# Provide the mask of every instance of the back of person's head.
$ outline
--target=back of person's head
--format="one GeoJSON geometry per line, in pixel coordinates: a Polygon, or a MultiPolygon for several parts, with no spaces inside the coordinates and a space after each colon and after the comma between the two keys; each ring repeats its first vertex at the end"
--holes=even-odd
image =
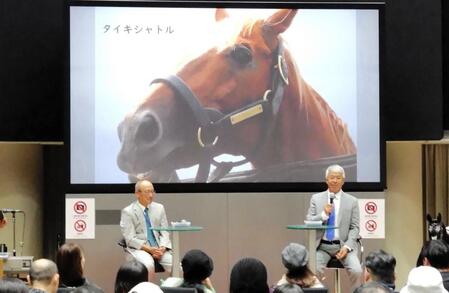
{"type": "Polygon", "coordinates": [[[29,292],[29,288],[22,280],[15,278],[2,278],[4,279],[0,279],[0,293],[27,293],[29,292]]]}
{"type": "Polygon", "coordinates": [[[369,282],[355,289],[353,293],[389,293],[391,292],[389,288],[386,287],[382,284],[378,282],[374,281],[370,282],[369,282]]]}
{"type": "Polygon", "coordinates": [[[30,269],[28,277],[28,280],[32,288],[41,288],[42,286],[50,288],[56,290],[59,284],[59,276],[56,264],[52,261],[48,259],[38,259],[32,263],[30,269]]]}
{"type": "Polygon", "coordinates": [[[231,271],[230,280],[230,293],[265,293],[270,292],[267,283],[267,271],[265,266],[260,260],[253,258],[243,258],[236,263],[233,267],[231,271]]]}
{"type": "Polygon", "coordinates": [[[365,265],[367,269],[371,276],[371,279],[375,281],[381,281],[392,284],[395,282],[395,271],[396,261],[395,257],[389,254],[382,250],[377,250],[369,253],[365,260],[365,265]]]}
{"type": "Polygon", "coordinates": [[[117,277],[116,275],[115,280],[114,293],[125,293],[129,291],[133,287],[140,283],[144,282],[148,282],[148,270],[144,264],[136,260],[132,260],[125,263],[121,265],[117,272],[117,277]]]}
{"type": "Polygon", "coordinates": [[[129,292],[130,293],[163,293],[159,286],[150,282],[142,282],[133,287],[129,292]]]}
{"type": "Polygon", "coordinates": [[[282,252],[281,255],[283,265],[287,268],[287,277],[292,279],[297,278],[302,278],[306,276],[310,272],[307,267],[309,256],[306,247],[300,244],[295,243],[291,243],[285,247],[282,252]]]}
{"type": "Polygon", "coordinates": [[[83,278],[83,267],[84,257],[81,248],[78,244],[72,243],[66,243],[61,246],[58,250],[56,257],[56,261],[58,268],[61,280],[61,282],[68,286],[74,286],[79,280],[83,278]]]}
{"type": "Polygon", "coordinates": [[[301,287],[295,284],[292,284],[288,283],[276,287],[273,292],[274,293],[302,293],[304,292],[301,287]]]}
{"type": "Polygon", "coordinates": [[[195,249],[187,252],[181,261],[182,265],[184,281],[191,284],[201,284],[203,280],[204,280],[210,276],[213,270],[213,262],[211,258],[207,254],[200,250],[195,249]]]}
{"type": "Polygon", "coordinates": [[[425,263],[427,258],[428,264],[438,269],[445,269],[449,268],[449,245],[445,241],[441,240],[430,240],[424,244],[422,251],[422,255],[425,263]]]}
{"type": "Polygon", "coordinates": [[[406,286],[401,289],[400,293],[447,293],[448,291],[444,288],[441,273],[437,269],[430,266],[420,266],[412,269],[409,273],[406,286]]]}
{"type": "Polygon", "coordinates": [[[148,271],[145,265],[135,260],[132,260],[121,265],[117,273],[115,281],[115,293],[125,293],[127,292],[136,285],[142,282],[148,282],[148,271]]]}

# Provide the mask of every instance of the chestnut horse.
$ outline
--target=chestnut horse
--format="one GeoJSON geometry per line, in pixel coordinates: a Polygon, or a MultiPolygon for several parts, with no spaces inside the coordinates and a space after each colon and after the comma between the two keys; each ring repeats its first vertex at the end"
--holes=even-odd
{"type": "MultiPolygon", "coordinates": [[[[356,148],[345,125],[320,95],[303,80],[281,36],[289,27],[297,14],[297,10],[281,9],[265,19],[259,19],[246,23],[225,47],[213,47],[185,65],[174,75],[154,80],[148,94],[141,104],[120,123],[118,130],[122,146],[117,160],[120,169],[133,176],[144,173],[155,181],[168,180],[175,170],[199,164],[196,182],[217,181],[229,172],[234,166],[248,162],[252,164],[254,170],[262,170],[275,166],[287,165],[293,162],[312,162],[325,158],[330,159],[344,156],[355,158],[356,148]],[[213,158],[224,153],[245,157],[242,161],[218,163],[213,158]],[[216,165],[215,175],[210,175],[210,164],[216,165]]],[[[217,9],[215,16],[217,23],[229,19],[225,9],[217,9]]]]}

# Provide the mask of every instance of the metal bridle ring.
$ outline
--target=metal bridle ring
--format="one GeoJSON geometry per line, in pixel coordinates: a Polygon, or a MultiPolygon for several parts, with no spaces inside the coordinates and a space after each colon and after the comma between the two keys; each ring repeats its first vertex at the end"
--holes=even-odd
{"type": "MultiPolygon", "coordinates": [[[[197,139],[200,146],[204,148],[206,145],[202,140],[201,135],[202,127],[199,127],[197,133],[197,139]]],[[[211,144],[213,146],[215,146],[217,142],[219,137],[217,136],[216,136],[211,144]]]]}

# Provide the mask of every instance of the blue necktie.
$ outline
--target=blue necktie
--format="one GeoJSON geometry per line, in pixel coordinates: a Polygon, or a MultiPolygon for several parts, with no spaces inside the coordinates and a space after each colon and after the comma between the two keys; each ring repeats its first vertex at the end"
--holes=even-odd
{"type": "MultiPolygon", "coordinates": [[[[335,224],[335,206],[334,208],[330,215],[328,220],[327,225],[332,226],[336,225],[335,224]]],[[[334,238],[334,229],[326,229],[326,238],[330,241],[332,241],[334,238]]]]}
{"type": "Polygon", "coordinates": [[[146,220],[147,234],[148,242],[150,243],[151,247],[158,247],[158,244],[154,236],[153,231],[151,228],[152,227],[150,219],[148,212],[148,208],[145,208],[144,212],[145,222],[146,220]]]}

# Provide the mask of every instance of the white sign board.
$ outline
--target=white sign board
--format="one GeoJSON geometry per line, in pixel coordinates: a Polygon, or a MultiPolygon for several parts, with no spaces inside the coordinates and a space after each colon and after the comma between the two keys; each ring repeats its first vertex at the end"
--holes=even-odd
{"type": "Polygon", "coordinates": [[[65,239],[95,239],[95,198],[66,198],[66,234],[65,239]]]}
{"type": "Polygon", "coordinates": [[[358,199],[360,214],[360,234],[363,239],[385,239],[385,199],[358,199]]]}

